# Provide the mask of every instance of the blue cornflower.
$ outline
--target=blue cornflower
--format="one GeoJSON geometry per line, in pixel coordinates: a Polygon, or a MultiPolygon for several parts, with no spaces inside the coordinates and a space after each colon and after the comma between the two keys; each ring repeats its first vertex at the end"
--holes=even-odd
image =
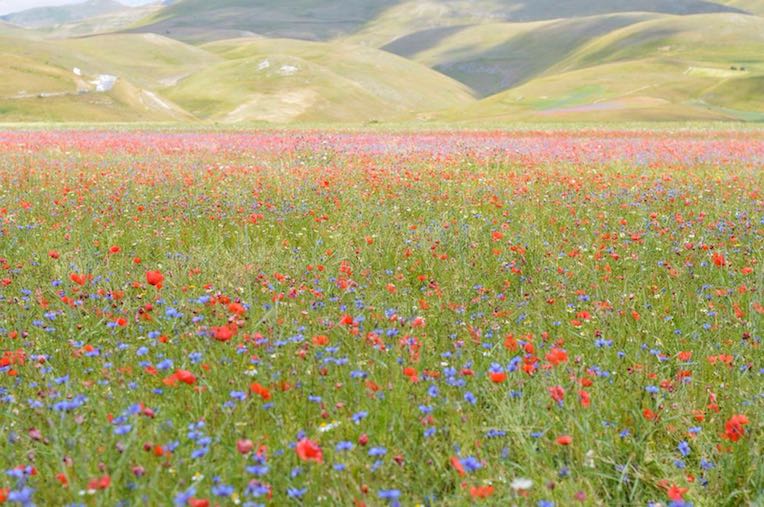
{"type": "Polygon", "coordinates": [[[190,499],[195,496],[196,492],[195,488],[196,487],[192,486],[186,490],[182,492],[177,494],[174,499],[174,505],[177,507],[186,507],[190,499]]]}
{"type": "Polygon", "coordinates": [[[353,444],[351,442],[347,441],[339,441],[335,446],[335,450],[339,452],[342,451],[348,451],[352,449],[353,448],[353,444]]]}
{"type": "Polygon", "coordinates": [[[304,496],[307,491],[307,488],[289,488],[288,487],[287,492],[288,497],[293,498],[299,498],[303,496],[304,496]]]}
{"type": "Polygon", "coordinates": [[[482,465],[478,459],[472,456],[467,456],[469,457],[461,458],[460,462],[466,471],[470,473],[476,471],[482,467],[482,465]]]}
{"type": "Polygon", "coordinates": [[[387,500],[397,500],[400,496],[400,491],[396,489],[390,489],[388,490],[379,490],[378,493],[379,498],[387,500]]]}
{"type": "Polygon", "coordinates": [[[227,497],[233,494],[235,490],[233,486],[220,484],[221,485],[216,485],[211,488],[211,491],[213,495],[221,497],[227,497]]]}

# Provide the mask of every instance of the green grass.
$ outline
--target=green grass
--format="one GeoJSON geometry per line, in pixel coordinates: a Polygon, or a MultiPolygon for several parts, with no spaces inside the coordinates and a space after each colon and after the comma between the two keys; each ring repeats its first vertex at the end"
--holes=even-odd
{"type": "MultiPolygon", "coordinates": [[[[535,505],[542,500],[568,505],[617,505],[667,504],[666,483],[688,488],[685,498],[697,505],[758,505],[764,483],[761,332],[764,243],[760,221],[762,130],[643,130],[444,134],[316,131],[154,133],[141,128],[58,132],[48,126],[30,133],[5,131],[0,152],[0,353],[23,350],[26,360],[0,368],[0,430],[6,438],[0,460],[2,471],[29,464],[37,471],[28,481],[38,505],[168,504],[193,485],[196,497],[224,505],[254,501],[277,505],[385,504],[378,492],[399,489],[402,505],[472,506],[470,487],[494,486],[484,505],[535,505]],[[322,447],[324,463],[302,462],[292,447],[301,432],[322,447]],[[490,381],[488,369],[536,359],[534,374],[511,371],[503,384],[490,381]],[[236,451],[238,440],[265,445],[268,469],[252,470],[257,461],[236,451]],[[737,444],[722,438],[727,419],[740,412],[750,420],[737,444]],[[227,342],[213,340],[209,328],[236,321],[237,335],[227,342]],[[179,368],[194,373],[195,384],[169,386],[162,382],[179,368]],[[483,466],[460,477],[450,457],[473,458],[483,466]],[[254,498],[244,493],[253,478],[267,484],[273,496],[254,498]],[[567,351],[567,360],[553,366],[546,357],[554,345],[567,351]],[[249,390],[254,381],[270,388],[272,406],[249,390]],[[158,269],[165,277],[162,289],[150,286],[145,273],[158,269]],[[506,336],[534,343],[533,353],[513,349],[506,336]],[[548,388],[559,385],[567,391],[563,405],[552,401],[548,388]],[[526,497],[510,485],[520,477],[533,480],[526,497]],[[90,491],[89,481],[109,475],[108,488],[90,491]],[[59,411],[61,401],[78,399],[86,397],[81,406],[59,411]],[[231,485],[236,496],[214,497],[219,485],[231,485]],[[721,354],[734,358],[731,367],[707,359],[721,354]],[[301,501],[287,497],[289,489],[307,488],[301,501]],[[589,409],[578,402],[581,389],[592,395],[589,409]],[[406,335],[420,340],[418,355],[406,344],[406,335]],[[386,349],[375,348],[369,333],[379,334],[386,349]],[[569,447],[554,443],[559,435],[573,436],[569,447]],[[406,366],[417,370],[418,383],[403,374],[406,366]],[[246,307],[240,317],[228,306],[233,301],[246,307]],[[71,274],[93,275],[80,287],[71,274]],[[712,254],[724,253],[725,266],[714,265],[712,254]],[[353,442],[352,451],[335,450],[339,442],[353,442]],[[645,408],[660,414],[656,421],[644,418],[645,408]],[[340,324],[346,313],[357,325],[340,324]],[[172,454],[156,456],[157,444],[172,454]]],[[[9,474],[1,475],[0,490],[21,488],[9,474]]]]}

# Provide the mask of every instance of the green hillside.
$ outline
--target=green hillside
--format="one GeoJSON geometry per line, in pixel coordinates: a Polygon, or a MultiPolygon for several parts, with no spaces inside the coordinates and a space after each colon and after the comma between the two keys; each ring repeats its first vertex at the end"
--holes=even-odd
{"type": "Polygon", "coordinates": [[[109,34],[97,36],[53,41],[48,47],[50,52],[56,55],[59,62],[89,70],[93,73],[107,73],[123,76],[136,83],[149,88],[160,88],[173,85],[179,80],[218,62],[221,58],[202,49],[156,34],[109,34]]]}
{"type": "Polygon", "coordinates": [[[764,15],[764,0],[721,0],[716,3],[722,4],[743,10],[750,13],[760,15],[764,15]]]}
{"type": "Polygon", "coordinates": [[[0,117],[5,121],[37,120],[54,121],[78,120],[111,121],[137,121],[190,119],[187,113],[156,93],[164,80],[175,81],[182,76],[219,60],[216,56],[172,40],[151,34],[115,35],[65,40],[49,40],[25,32],[26,37],[6,36],[0,31],[0,117]],[[112,90],[97,93],[95,82],[102,73],[118,77],[112,90]],[[136,58],[135,51],[140,51],[141,58],[136,58]]]}
{"type": "Polygon", "coordinates": [[[739,11],[741,7],[715,2],[688,0],[536,0],[531,1],[509,0],[402,0],[372,20],[365,27],[349,37],[353,42],[382,47],[393,43],[404,37],[411,36],[417,33],[436,30],[429,35],[437,37],[437,30],[447,28],[440,33],[445,34],[452,33],[448,28],[501,23],[523,23],[535,21],[544,21],[622,13],[659,13],[684,15],[702,13],[739,11]]]}
{"type": "Polygon", "coordinates": [[[764,18],[732,14],[715,14],[673,18],[661,18],[642,22],[621,29],[583,45],[538,77],[520,85],[487,98],[451,115],[473,118],[582,118],[607,120],[628,118],[685,119],[715,118],[720,119],[759,119],[764,91],[761,86],[764,73],[764,18]]]}
{"type": "Polygon", "coordinates": [[[596,16],[561,20],[525,23],[504,23],[477,25],[461,28],[441,37],[430,37],[430,31],[418,32],[387,45],[383,49],[411,58],[468,85],[482,96],[487,96],[514,86],[542,73],[562,61],[582,45],[620,28],[655,18],[656,14],[634,13],[596,16]]]}
{"type": "Polygon", "coordinates": [[[221,55],[226,61],[197,73],[166,91],[166,95],[196,116],[224,121],[259,120],[282,121],[306,120],[315,121],[362,121],[386,119],[409,118],[417,114],[465,105],[474,101],[470,91],[463,85],[424,66],[379,50],[342,44],[272,39],[250,39],[245,42],[238,40],[216,42],[202,47],[207,50],[221,55]]]}
{"type": "Polygon", "coordinates": [[[229,37],[258,34],[262,36],[311,40],[327,40],[343,36],[350,37],[352,42],[379,47],[412,33],[426,29],[491,22],[523,22],[629,12],[647,12],[677,14],[692,14],[714,12],[739,12],[741,7],[703,0],[567,0],[563,2],[555,0],[431,0],[282,0],[275,2],[268,0],[181,0],[145,20],[138,30],[151,31],[187,41],[207,41],[229,37]]]}
{"type": "Polygon", "coordinates": [[[217,40],[243,36],[258,35],[277,38],[291,38],[309,40],[326,40],[351,33],[372,19],[386,8],[395,4],[397,0],[280,0],[275,2],[271,0],[181,0],[147,19],[136,31],[149,31],[186,41],[196,42],[217,40]]]}

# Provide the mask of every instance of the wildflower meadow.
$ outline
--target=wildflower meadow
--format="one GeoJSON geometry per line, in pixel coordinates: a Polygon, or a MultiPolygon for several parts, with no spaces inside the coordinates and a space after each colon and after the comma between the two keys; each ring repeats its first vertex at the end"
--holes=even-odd
{"type": "Polygon", "coordinates": [[[764,193],[764,133],[754,130],[570,130],[542,132],[230,131],[6,130],[0,136],[0,505],[211,506],[351,505],[360,506],[501,506],[764,505],[764,193]]]}

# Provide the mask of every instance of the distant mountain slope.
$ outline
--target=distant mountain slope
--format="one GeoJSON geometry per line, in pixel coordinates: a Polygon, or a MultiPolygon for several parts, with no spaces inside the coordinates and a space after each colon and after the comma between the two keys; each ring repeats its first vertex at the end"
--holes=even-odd
{"type": "Polygon", "coordinates": [[[114,0],[89,0],[82,3],[69,5],[34,8],[6,15],[0,17],[3,21],[28,28],[40,28],[79,21],[84,19],[128,10],[127,7],[114,0]]]}
{"type": "Polygon", "coordinates": [[[226,58],[225,62],[205,69],[179,82],[177,86],[166,90],[166,95],[196,116],[223,121],[261,120],[274,121],[363,121],[412,117],[417,114],[466,105],[474,100],[467,87],[426,67],[379,50],[338,44],[274,39],[252,39],[246,42],[238,40],[216,42],[202,47],[226,58]]]}
{"type": "Polygon", "coordinates": [[[181,0],[165,8],[144,22],[136,31],[151,31],[186,41],[196,42],[217,40],[246,35],[258,35],[280,38],[291,38],[307,40],[327,40],[351,33],[375,17],[386,8],[396,4],[398,0],[324,0],[320,1],[292,0],[181,0]]]}
{"type": "Polygon", "coordinates": [[[740,12],[737,7],[701,0],[411,0],[180,0],[145,21],[138,31],[151,31],[184,40],[195,41],[213,40],[247,33],[273,37],[284,37],[311,40],[327,40],[342,36],[353,36],[353,41],[378,46],[386,45],[399,37],[424,29],[458,25],[501,21],[522,22],[637,11],[676,14],[688,14],[712,12],[740,12]]]}
{"type": "MultiPolygon", "coordinates": [[[[401,0],[397,5],[383,12],[350,38],[353,42],[381,47],[393,43],[399,39],[418,32],[446,27],[483,25],[489,23],[520,23],[634,12],[685,15],[712,12],[739,12],[738,7],[700,0],[537,0],[530,1],[510,0],[401,0]]],[[[753,2],[763,0],[747,0],[753,2]]]]}
{"type": "Polygon", "coordinates": [[[764,0],[717,0],[716,4],[717,3],[737,8],[744,11],[754,14],[759,15],[764,15],[764,0]]]}
{"type": "Polygon", "coordinates": [[[596,39],[582,46],[538,77],[520,85],[487,98],[451,115],[473,118],[491,118],[620,119],[629,118],[688,119],[703,118],[764,120],[764,30],[764,18],[731,14],[713,14],[678,18],[662,17],[628,26],[596,39]]]}
{"type": "Polygon", "coordinates": [[[421,31],[399,39],[382,48],[394,53],[413,59],[468,85],[482,96],[488,96],[514,86],[545,72],[549,68],[563,60],[581,46],[597,38],[620,28],[656,18],[656,13],[627,13],[525,23],[504,23],[473,25],[464,27],[454,27],[444,34],[444,29],[421,31]]]}
{"type": "Polygon", "coordinates": [[[39,27],[37,30],[53,38],[61,38],[76,37],[122,31],[127,29],[161,9],[161,4],[157,3],[143,6],[120,10],[60,24],[49,26],[39,27]]]}

